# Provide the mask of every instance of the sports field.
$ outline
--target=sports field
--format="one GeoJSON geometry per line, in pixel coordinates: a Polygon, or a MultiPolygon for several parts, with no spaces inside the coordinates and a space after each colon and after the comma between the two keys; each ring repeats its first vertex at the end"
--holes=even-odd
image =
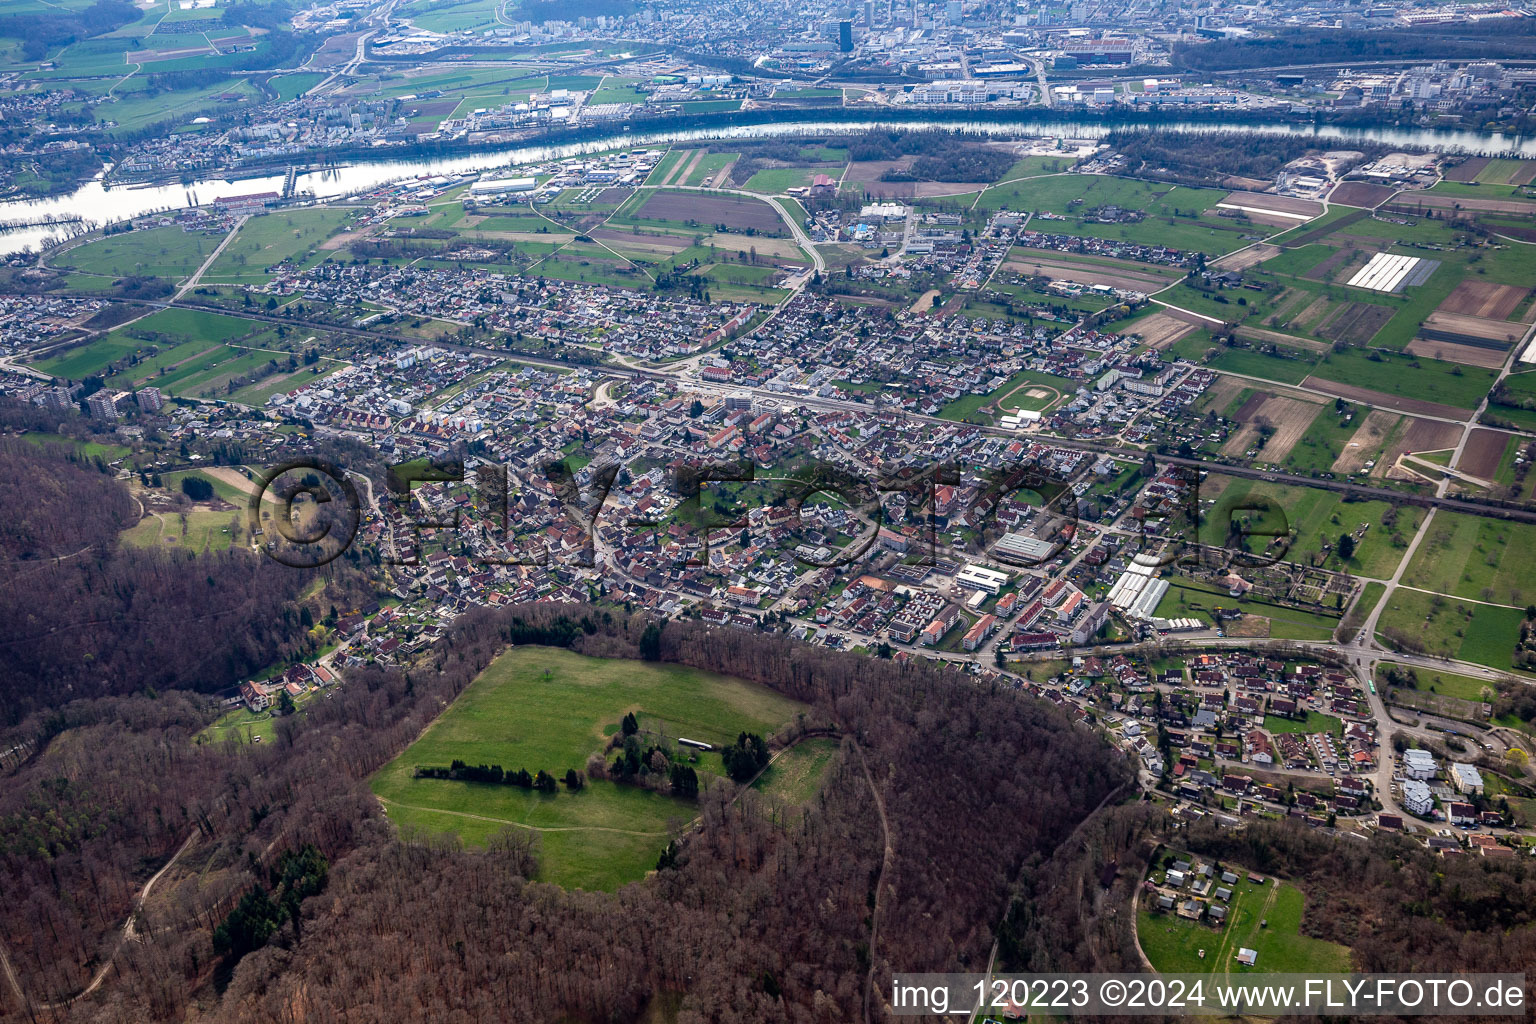
{"type": "MultiPolygon", "coordinates": [[[[474,845],[509,827],[537,831],[541,850],[540,879],[571,887],[611,890],[645,875],[671,837],[696,816],[696,802],[628,785],[593,779],[578,793],[565,788],[548,795],[511,786],[412,777],[417,765],[447,767],[454,759],[564,776],[567,769],[584,770],[589,756],[602,753],[626,713],[634,712],[646,742],[684,737],[720,745],[746,730],[768,736],[807,708],[766,688],[735,679],[671,665],[591,658],[554,648],[519,647],[498,658],[413,745],[376,775],[371,788],[400,827],[455,834],[474,845]]],[[[694,765],[706,787],[724,778],[718,753],[706,753],[694,765]]],[[[785,786],[802,792],[802,782],[785,786]]]]}

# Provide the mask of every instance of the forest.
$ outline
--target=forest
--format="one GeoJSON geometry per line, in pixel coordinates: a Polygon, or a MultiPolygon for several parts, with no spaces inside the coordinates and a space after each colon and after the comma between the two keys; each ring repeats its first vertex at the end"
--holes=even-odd
{"type": "Polygon", "coordinates": [[[16,438],[0,438],[0,469],[9,485],[0,490],[0,580],[0,641],[7,655],[0,665],[0,725],[14,724],[30,711],[70,699],[176,689],[212,692],[234,685],[272,662],[310,649],[293,603],[311,577],[242,549],[204,555],[134,548],[118,544],[117,533],[139,521],[135,502],[106,466],[80,456],[71,444],[36,445],[16,438]]]}
{"type": "Polygon", "coordinates": [[[1175,65],[1198,71],[1233,70],[1390,59],[1404,60],[1529,58],[1536,54],[1536,29],[1527,18],[1499,18],[1478,23],[1399,30],[1364,31],[1292,28],[1277,36],[1232,38],[1211,41],[1175,43],[1173,58],[1175,65]]]}
{"type": "Polygon", "coordinates": [[[0,18],[0,35],[20,40],[22,60],[36,61],[45,57],[51,50],[84,39],[106,34],[139,18],[140,10],[127,0],[97,0],[89,6],[73,12],[62,6],[41,14],[13,14],[0,18]]]}
{"type": "Polygon", "coordinates": [[[883,181],[929,180],[947,182],[995,181],[1012,165],[1016,158],[1009,150],[958,139],[954,133],[931,130],[894,129],[890,130],[872,130],[850,142],[850,158],[855,161],[891,161],[910,155],[915,157],[909,170],[891,169],[881,175],[883,181]]]}
{"type": "MultiPolygon", "coordinates": [[[[1261,135],[1221,132],[1186,133],[1151,130],[1147,131],[1113,131],[1106,136],[1105,142],[1127,160],[1126,172],[1133,175],[1161,179],[1189,185],[1219,184],[1234,176],[1269,180],[1288,163],[1316,150],[1316,141],[1301,135],[1261,135]]],[[[1350,145],[1369,152],[1367,158],[1384,148],[1355,139],[1350,145]]]]}
{"type": "MultiPolygon", "coordinates": [[[[283,719],[272,745],[222,748],[190,741],[213,712],[187,692],[86,699],[31,716],[0,739],[34,747],[0,792],[0,877],[19,898],[0,905],[0,935],[34,1004],[75,993],[112,951],[137,886],[191,836],[190,868],[138,917],[152,941],[122,943],[109,984],[60,1014],[61,1019],[144,1020],[203,1010],[207,1020],[635,1020],[659,999],[684,1023],[846,1020],[860,1016],[866,998],[882,1019],[878,996],[890,971],[984,963],[1011,884],[1129,778],[1124,758],[1052,706],[944,669],[865,659],[803,647],[780,635],[752,634],[580,606],[536,605],[466,615],[425,663],[408,670],[354,669],[344,687],[301,720],[283,719]],[[700,827],[666,852],[659,872],[614,894],[571,892],[526,880],[538,863],[536,835],[508,834],[477,850],[393,831],[364,787],[368,776],[407,744],[509,642],[552,641],[595,656],[639,657],[643,639],[656,659],[737,675],[812,704],[839,724],[842,745],[818,797],[800,814],[723,781],[699,792],[700,827]],[[327,865],[323,892],[297,904],[273,874],[306,849],[327,865]]],[[[736,755],[752,762],[791,736],[743,737],[736,755]]]]}

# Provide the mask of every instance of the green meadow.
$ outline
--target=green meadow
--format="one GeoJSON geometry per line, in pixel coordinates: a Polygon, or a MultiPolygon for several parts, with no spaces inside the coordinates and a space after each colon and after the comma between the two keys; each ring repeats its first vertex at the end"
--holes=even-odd
{"type": "MultiPolygon", "coordinates": [[[[670,839],[698,813],[694,801],[634,786],[593,779],[580,791],[546,795],[512,786],[414,778],[417,765],[447,767],[454,759],[564,776],[567,769],[584,770],[590,756],[603,753],[626,713],[636,714],[644,741],[671,741],[684,737],[719,745],[732,741],[743,730],[768,736],[808,709],[760,685],[678,666],[585,657],[560,649],[521,646],[499,657],[409,749],[375,775],[371,786],[393,820],[403,828],[454,833],[469,844],[481,844],[505,828],[536,831],[542,856],[539,878],[569,887],[611,890],[646,874],[670,839]]],[[[811,771],[796,755],[768,785],[790,797],[813,789],[811,771]]],[[[718,752],[697,754],[702,786],[724,783],[718,752]]],[[[810,748],[803,757],[820,757],[810,748]]]]}

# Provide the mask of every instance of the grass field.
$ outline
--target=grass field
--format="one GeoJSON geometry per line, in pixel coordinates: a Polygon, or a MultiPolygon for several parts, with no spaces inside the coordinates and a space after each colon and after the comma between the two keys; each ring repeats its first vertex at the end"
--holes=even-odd
{"type": "Polygon", "coordinates": [[[234,485],[200,470],[185,470],[163,474],[161,479],[165,489],[173,493],[181,493],[181,480],[189,477],[203,481],[211,485],[216,495],[222,500],[234,505],[243,507],[247,499],[247,493],[234,485]]]}
{"type": "Polygon", "coordinates": [[[310,252],[317,263],[326,255],[318,246],[342,227],[355,211],[339,208],[317,208],[270,214],[249,219],[202,278],[209,283],[260,284],[267,280],[266,268],[291,258],[308,264],[310,252]]]}
{"type": "MultiPolygon", "coordinates": [[[[101,280],[85,282],[86,286],[105,289],[111,285],[113,279],[129,275],[151,275],[178,282],[194,271],[219,244],[222,235],[202,232],[187,232],[178,227],[162,227],[111,235],[70,249],[57,260],[58,265],[74,268],[78,274],[101,280]]],[[[81,282],[75,281],[72,286],[80,287],[81,282]]]]}
{"type": "MultiPolygon", "coordinates": [[[[1447,672],[1437,669],[1412,668],[1408,666],[1396,666],[1414,671],[1418,680],[1418,689],[1462,700],[1481,703],[1488,699],[1485,695],[1493,693],[1495,687],[1489,680],[1447,672]]],[[[1386,670],[1394,663],[1382,662],[1377,666],[1375,679],[1379,685],[1385,685],[1386,670]]]]}
{"type": "Polygon", "coordinates": [[[110,444],[92,441],[79,441],[66,436],[54,433],[29,431],[21,435],[22,439],[35,445],[56,444],[71,445],[87,458],[99,457],[110,462],[131,454],[132,449],[124,445],[110,444]]]}
{"type": "Polygon", "coordinates": [[[782,168],[769,168],[758,171],[742,186],[748,190],[767,193],[781,193],[792,187],[808,186],[817,173],[832,173],[836,169],[820,170],[811,168],[786,167],[782,168]]]}
{"type": "Polygon", "coordinates": [[[1314,711],[1308,710],[1304,720],[1272,715],[1265,715],[1263,726],[1271,734],[1300,734],[1323,733],[1342,734],[1343,724],[1340,719],[1314,711]]]}
{"type": "Polygon", "coordinates": [[[1385,640],[1394,635],[1405,639],[1428,654],[1467,661],[1501,670],[1509,670],[1523,615],[1521,610],[1460,601],[1455,598],[1399,588],[1386,600],[1378,624],[1380,638],[1385,640]]]}
{"type": "Polygon", "coordinates": [[[131,369],[133,377],[142,378],[175,360],[183,359],[206,350],[221,348],[224,341],[255,331],[262,325],[236,317],[184,309],[163,309],[87,343],[36,364],[41,369],[56,376],[78,379],[101,371],[113,363],[137,353],[145,360],[131,369]],[[158,351],[154,358],[146,355],[152,346],[158,351]],[[173,358],[171,352],[181,353],[173,358]]]}
{"type": "MultiPolygon", "coordinates": [[[[239,744],[272,743],[277,719],[270,711],[253,712],[242,705],[224,714],[196,736],[196,742],[218,744],[231,741],[239,744]]],[[[306,713],[306,706],[313,700],[318,699],[327,691],[311,690],[294,699],[300,721],[306,713]]],[[[280,664],[274,667],[278,670],[286,667],[280,664]]]]}
{"type": "Polygon", "coordinates": [[[1443,594],[1524,607],[1536,594],[1536,526],[1442,511],[1437,513],[1428,533],[1420,545],[1402,580],[1407,585],[1443,594]]]}
{"type": "Polygon", "coordinates": [[[215,551],[229,548],[242,533],[245,517],[241,510],[212,511],[205,509],[195,509],[185,514],[185,526],[181,516],[175,513],[148,515],[136,525],[121,533],[122,541],[133,546],[185,550],[194,552],[215,551]]]}
{"type": "MultiPolygon", "coordinates": [[[[1232,478],[1225,485],[1206,522],[1201,538],[1208,544],[1222,544],[1230,520],[1249,521],[1246,528],[1252,532],[1289,529],[1293,538],[1285,559],[1376,578],[1391,577],[1424,513],[1414,506],[1394,506],[1382,501],[1346,502],[1335,492],[1232,478]],[[1354,535],[1364,526],[1353,553],[1347,561],[1338,558],[1338,541],[1343,533],[1354,535]],[[1261,503],[1267,500],[1278,504],[1284,515],[1265,515],[1242,508],[1248,502],[1261,503]]],[[[1249,549],[1261,551],[1266,539],[1254,536],[1249,549]]]]}
{"type": "Polygon", "coordinates": [[[1349,947],[1300,935],[1305,898],[1301,890],[1276,878],[1261,887],[1246,880],[1246,872],[1233,868],[1242,878],[1233,888],[1228,920],[1220,930],[1204,923],[1185,920],[1172,914],[1142,910],[1138,913],[1137,930],[1139,942],[1155,970],[1161,973],[1225,974],[1292,972],[1342,973],[1350,969],[1349,947]],[[1257,951],[1256,965],[1250,968],[1235,961],[1237,950],[1246,947],[1257,951]]]}
{"type": "Polygon", "coordinates": [[[838,742],[829,738],[812,738],[799,743],[781,755],[754,783],[754,787],[766,794],[786,803],[800,805],[809,803],[815,796],[827,769],[838,751],[838,742]]]}
{"type": "MultiPolygon", "coordinates": [[[[537,830],[543,855],[539,878],[570,887],[612,890],[645,874],[670,838],[697,813],[693,802],[644,789],[594,779],[579,793],[540,794],[515,787],[412,778],[417,765],[447,766],[453,759],[563,775],[568,768],[584,769],[588,756],[602,752],[626,712],[636,712],[644,735],[693,738],[720,745],[745,729],[767,736],[806,708],[765,688],[734,679],[675,666],[589,658],[558,649],[519,647],[498,658],[410,748],[374,776],[372,787],[396,823],[433,832],[454,832],[468,843],[480,843],[508,827],[537,830]]],[[[697,767],[706,786],[721,775],[718,753],[701,754],[697,767]]],[[[793,781],[798,772],[785,771],[785,789],[801,792],[809,783],[793,781]]]]}
{"type": "Polygon", "coordinates": [[[1366,354],[1356,348],[1343,352],[1326,354],[1312,372],[1318,377],[1343,383],[1368,387],[1372,390],[1405,398],[1429,401],[1469,410],[1474,409],[1487,393],[1497,375],[1493,370],[1411,355],[1391,356],[1378,353],[1366,354]]]}
{"type": "Polygon", "coordinates": [[[1327,641],[1339,623],[1339,617],[1250,599],[1239,600],[1231,598],[1227,590],[1178,576],[1169,579],[1169,588],[1155,609],[1155,616],[1165,618],[1195,618],[1213,626],[1215,621],[1212,609],[1218,607],[1237,608],[1249,615],[1258,616],[1269,619],[1269,636],[1279,638],[1327,641]]]}
{"type": "Polygon", "coordinates": [[[278,92],[280,100],[284,101],[296,98],[308,89],[323,80],[327,76],[317,72],[302,72],[275,76],[268,81],[268,85],[278,92]]]}

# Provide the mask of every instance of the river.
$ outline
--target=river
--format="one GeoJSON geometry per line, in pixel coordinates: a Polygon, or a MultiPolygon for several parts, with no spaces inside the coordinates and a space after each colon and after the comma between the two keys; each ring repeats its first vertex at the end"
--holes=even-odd
{"type": "MultiPolygon", "coordinates": [[[[455,156],[401,159],[357,160],[342,166],[298,174],[295,189],[325,200],[356,194],[389,182],[420,176],[474,172],[563,158],[621,147],[641,147],[734,138],[765,138],[790,135],[860,133],[877,127],[934,128],[1004,136],[1093,139],[1112,131],[1144,127],[1183,132],[1240,132],[1254,134],[1299,134],[1344,144],[1367,141],[1414,149],[1514,157],[1536,158],[1536,138],[1414,128],[1272,125],[1214,121],[1138,123],[1134,122],[1033,120],[1028,117],[1008,120],[930,121],[907,119],[852,121],[797,120],[759,124],[636,133],[616,132],[611,136],[566,144],[514,146],[455,156]]],[[[287,173],[230,179],[215,176],[184,184],[106,187],[98,178],[67,195],[0,203],[0,224],[78,218],[98,225],[159,211],[177,210],[208,203],[222,196],[281,191],[287,173]]],[[[61,239],[69,227],[36,224],[0,230],[0,250],[10,253],[39,248],[61,239]]]]}

